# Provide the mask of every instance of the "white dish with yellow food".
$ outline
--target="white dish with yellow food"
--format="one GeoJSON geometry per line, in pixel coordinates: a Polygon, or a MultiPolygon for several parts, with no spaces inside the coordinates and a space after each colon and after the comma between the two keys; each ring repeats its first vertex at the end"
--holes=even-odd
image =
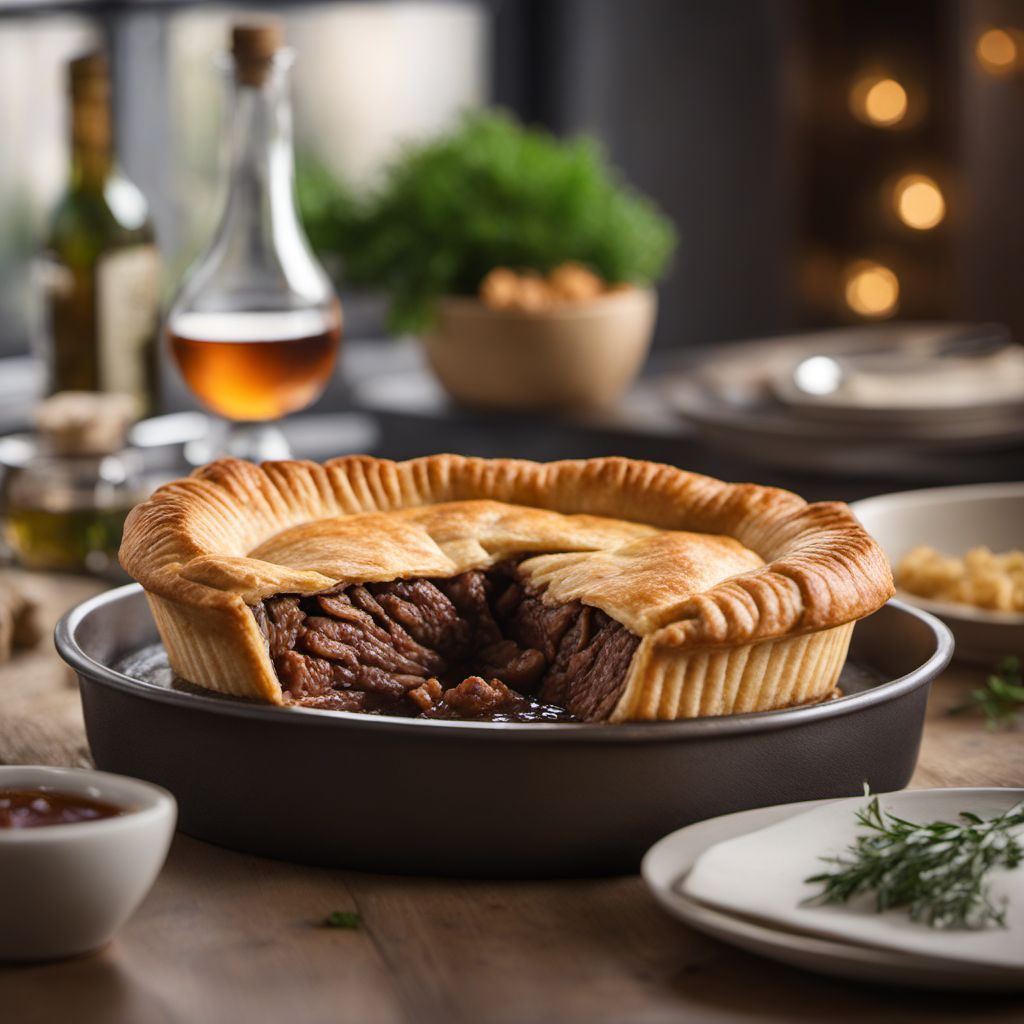
{"type": "Polygon", "coordinates": [[[955,634],[957,659],[990,666],[1004,656],[1024,654],[1024,481],[930,489],[882,495],[857,502],[852,507],[859,520],[883,548],[893,567],[899,597],[941,618],[955,634]]]}

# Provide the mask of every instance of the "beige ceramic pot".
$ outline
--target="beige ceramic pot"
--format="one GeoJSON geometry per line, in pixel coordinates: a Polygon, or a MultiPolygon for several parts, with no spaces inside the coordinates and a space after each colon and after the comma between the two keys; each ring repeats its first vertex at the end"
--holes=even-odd
{"type": "Polygon", "coordinates": [[[652,289],[629,289],[610,293],[592,301],[537,313],[493,310],[475,298],[449,297],[440,301],[434,329],[422,339],[428,360],[447,392],[460,403],[480,408],[503,409],[577,408],[605,405],[617,399],[640,372],[650,345],[656,313],[656,295],[652,289]]]}

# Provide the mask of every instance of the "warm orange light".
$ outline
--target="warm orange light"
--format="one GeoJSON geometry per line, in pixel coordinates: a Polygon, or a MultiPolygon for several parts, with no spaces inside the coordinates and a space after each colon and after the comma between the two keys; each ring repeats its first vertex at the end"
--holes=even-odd
{"type": "Polygon", "coordinates": [[[894,127],[905,119],[908,109],[908,96],[905,87],[894,78],[876,76],[864,76],[855,82],[850,92],[849,101],[851,112],[864,123],[879,127],[894,127]]]}
{"type": "Polygon", "coordinates": [[[975,51],[977,59],[983,68],[993,74],[1007,74],[1021,66],[1021,52],[1016,33],[1001,28],[993,28],[984,32],[977,41],[975,51]]]}
{"type": "Polygon", "coordinates": [[[899,282],[897,276],[890,268],[875,262],[863,260],[855,262],[848,267],[845,274],[844,293],[846,303],[852,311],[862,316],[872,318],[884,318],[892,315],[898,307],[899,293],[899,282]]]}
{"type": "Polygon", "coordinates": [[[934,180],[922,174],[907,174],[895,184],[893,195],[896,211],[901,221],[909,227],[918,230],[928,230],[937,226],[944,219],[946,210],[945,200],[942,191],[934,180]]]}

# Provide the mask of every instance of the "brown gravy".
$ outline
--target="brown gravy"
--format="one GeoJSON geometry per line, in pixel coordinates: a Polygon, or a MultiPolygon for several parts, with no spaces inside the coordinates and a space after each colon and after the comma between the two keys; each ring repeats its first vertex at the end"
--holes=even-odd
{"type": "Polygon", "coordinates": [[[109,803],[76,794],[63,793],[39,789],[14,790],[0,788],[0,828],[12,828],[16,829],[84,822],[117,816],[125,813],[124,809],[109,803]]]}

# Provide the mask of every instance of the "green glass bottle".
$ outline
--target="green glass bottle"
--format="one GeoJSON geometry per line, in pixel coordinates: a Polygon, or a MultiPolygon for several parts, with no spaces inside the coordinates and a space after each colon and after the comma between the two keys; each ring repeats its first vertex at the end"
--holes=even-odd
{"type": "Polygon", "coordinates": [[[127,393],[135,398],[139,416],[153,411],[157,396],[157,341],[159,310],[159,258],[147,203],[142,193],[117,167],[113,146],[108,65],[103,54],[91,54],[70,62],[72,161],[68,186],[55,211],[39,266],[42,312],[43,348],[48,370],[48,393],[70,390],[127,393]]]}

